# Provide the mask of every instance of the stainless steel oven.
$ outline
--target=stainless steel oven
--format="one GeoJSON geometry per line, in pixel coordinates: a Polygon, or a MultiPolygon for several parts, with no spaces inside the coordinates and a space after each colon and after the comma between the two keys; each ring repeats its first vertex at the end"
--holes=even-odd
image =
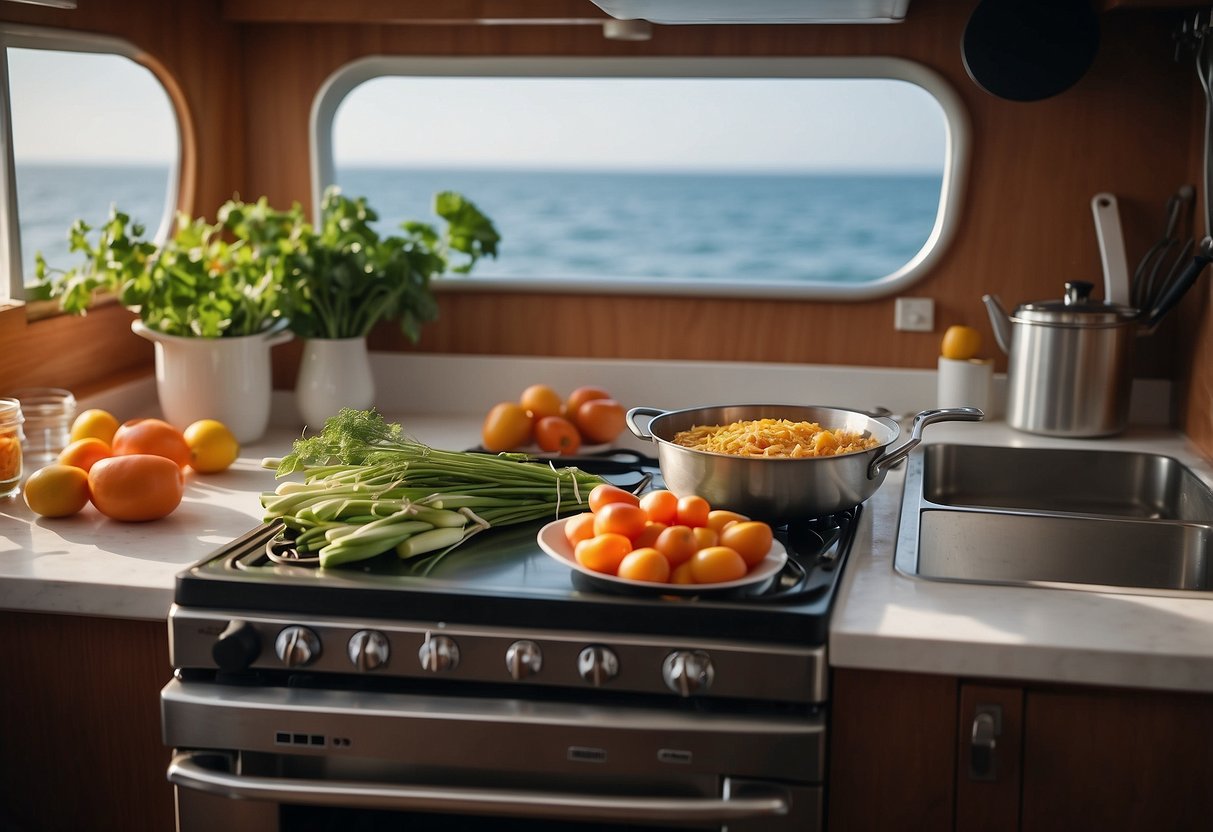
{"type": "Polygon", "coordinates": [[[393,563],[322,572],[269,559],[277,529],[261,527],[180,575],[169,626],[175,678],[162,691],[163,738],[174,750],[168,777],[176,786],[179,830],[198,830],[512,830],[712,829],[809,832],[821,828],[826,791],[827,690],[826,627],[837,584],[859,509],[779,531],[790,552],[788,568],[769,584],[740,595],[671,596],[611,593],[537,552],[534,528],[504,529],[480,536],[445,567],[421,578],[393,563]]]}

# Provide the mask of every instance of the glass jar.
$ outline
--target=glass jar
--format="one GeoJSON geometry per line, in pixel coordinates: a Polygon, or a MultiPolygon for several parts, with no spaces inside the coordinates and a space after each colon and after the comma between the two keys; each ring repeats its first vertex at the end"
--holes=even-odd
{"type": "Polygon", "coordinates": [[[22,473],[22,446],[23,434],[22,427],[23,417],[19,400],[0,397],[0,498],[8,497],[18,492],[22,473]]]}
{"type": "Polygon", "coordinates": [[[58,388],[24,388],[7,394],[19,402],[24,419],[24,430],[25,440],[23,446],[26,467],[32,470],[54,463],[63,449],[69,444],[71,427],[76,413],[76,399],[70,391],[58,388]]]}

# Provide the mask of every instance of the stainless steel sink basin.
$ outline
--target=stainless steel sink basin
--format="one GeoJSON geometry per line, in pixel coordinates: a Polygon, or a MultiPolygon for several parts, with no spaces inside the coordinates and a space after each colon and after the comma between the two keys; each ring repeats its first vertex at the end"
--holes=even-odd
{"type": "Polygon", "coordinates": [[[1143,453],[1030,449],[939,444],[929,446],[909,461],[895,567],[904,574],[935,580],[1190,596],[1213,598],[1213,492],[1189,469],[1170,457],[1143,453]]]}

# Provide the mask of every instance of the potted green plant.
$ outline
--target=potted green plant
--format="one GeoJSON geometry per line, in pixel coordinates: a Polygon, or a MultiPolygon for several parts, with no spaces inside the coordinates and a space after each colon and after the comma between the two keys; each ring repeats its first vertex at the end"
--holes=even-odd
{"type": "Polygon", "coordinates": [[[235,228],[233,220],[253,213],[274,214],[263,201],[252,207],[234,200],[222,207],[215,223],[181,214],[170,236],[159,246],[145,238],[145,227],[114,207],[105,223],[95,229],[78,219],[69,231],[70,251],[84,253],[84,262],[68,270],[51,270],[39,252],[31,299],[58,299],[63,310],[83,315],[99,292],[109,292],[140,317],[131,323],[134,332],[154,343],[158,397],[165,418],[182,429],[200,418],[215,418],[225,423],[241,443],[259,439],[268,424],[271,389],[269,348],[293,337],[283,313],[282,290],[286,260],[281,254],[281,241],[289,238],[290,224],[265,225],[262,239],[252,239],[235,228]]]}
{"type": "Polygon", "coordinates": [[[291,329],[306,341],[295,396],[305,423],[318,427],[344,407],[363,409],[374,403],[374,389],[365,340],[376,323],[395,320],[409,340],[417,341],[423,324],[436,318],[438,307],[430,286],[433,276],[446,272],[467,273],[482,256],[496,256],[499,235],[490,219],[462,195],[447,191],[435,195],[434,213],[445,222],[440,231],[425,222],[402,222],[399,234],[382,235],[373,228],[378,216],[362,197],[350,198],[334,187],[324,193],[317,227],[302,226],[292,241],[281,294],[291,329]]]}

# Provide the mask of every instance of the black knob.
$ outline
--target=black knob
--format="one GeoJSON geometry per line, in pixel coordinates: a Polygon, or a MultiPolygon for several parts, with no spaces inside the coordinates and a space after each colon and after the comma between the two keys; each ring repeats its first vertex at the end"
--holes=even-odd
{"type": "Polygon", "coordinates": [[[231,621],[212,646],[212,656],[219,669],[226,672],[237,672],[245,670],[258,658],[261,648],[260,639],[253,625],[246,621],[236,619],[231,621]]]}

